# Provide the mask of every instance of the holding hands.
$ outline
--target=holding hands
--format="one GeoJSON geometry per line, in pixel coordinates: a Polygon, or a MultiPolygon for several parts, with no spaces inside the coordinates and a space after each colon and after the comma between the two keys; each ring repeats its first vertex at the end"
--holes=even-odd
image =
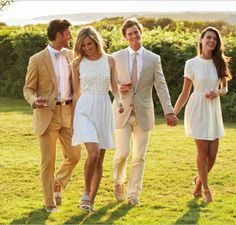
{"type": "Polygon", "coordinates": [[[178,119],[177,118],[175,114],[174,113],[170,113],[165,115],[166,122],[168,126],[176,126],[177,124],[178,119]]]}

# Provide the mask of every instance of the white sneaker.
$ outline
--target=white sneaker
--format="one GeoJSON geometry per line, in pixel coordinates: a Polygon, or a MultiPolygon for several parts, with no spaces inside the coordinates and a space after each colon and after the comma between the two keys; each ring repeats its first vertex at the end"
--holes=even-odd
{"type": "Polygon", "coordinates": [[[133,197],[129,199],[128,202],[130,205],[134,206],[140,203],[139,202],[139,201],[137,197],[133,197]]]}

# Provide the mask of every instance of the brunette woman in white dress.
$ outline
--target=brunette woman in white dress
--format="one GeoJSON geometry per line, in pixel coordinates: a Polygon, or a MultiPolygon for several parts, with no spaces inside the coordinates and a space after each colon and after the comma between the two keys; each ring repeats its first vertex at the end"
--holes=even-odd
{"type": "Polygon", "coordinates": [[[102,177],[102,166],[106,148],[107,149],[114,148],[113,135],[113,117],[111,101],[108,93],[110,86],[114,96],[119,103],[119,112],[123,113],[123,106],[116,81],[115,66],[114,59],[109,55],[105,54],[103,47],[103,42],[100,36],[94,28],[90,27],[85,27],[80,30],[78,34],[74,50],[75,55],[75,59],[73,63],[73,78],[74,94],[73,98],[74,108],[73,131],[72,142],[74,146],[84,143],[87,150],[88,156],[84,166],[84,176],[85,182],[84,193],[81,198],[80,208],[88,212],[93,211],[94,200],[102,177]]]}
{"type": "Polygon", "coordinates": [[[228,67],[229,58],[224,55],[223,49],[223,45],[219,31],[212,27],[207,27],[201,34],[199,40],[199,55],[191,59],[186,61],[184,75],[184,82],[182,91],[174,107],[174,113],[177,115],[188,99],[192,86],[194,86],[194,89],[190,97],[186,106],[184,121],[186,135],[193,137],[195,141],[197,149],[197,160],[198,176],[194,177],[195,188],[193,194],[195,198],[203,197],[203,200],[207,203],[212,201],[212,196],[208,184],[208,174],[214,165],[219,145],[219,138],[224,135],[224,129],[223,125],[220,101],[220,96],[225,95],[228,91],[228,87],[227,82],[231,77],[228,67]]]}

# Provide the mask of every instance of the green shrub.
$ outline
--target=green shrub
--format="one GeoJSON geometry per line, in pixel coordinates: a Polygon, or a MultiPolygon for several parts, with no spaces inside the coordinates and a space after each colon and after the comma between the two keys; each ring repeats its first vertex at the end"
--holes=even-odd
{"type": "MultiPolygon", "coordinates": [[[[217,27],[224,35],[226,54],[231,57],[231,66],[232,74],[236,75],[236,36],[235,27],[220,21],[212,22],[195,22],[179,21],[177,22],[167,18],[156,19],[141,17],[140,22],[144,24],[143,41],[144,47],[161,56],[163,69],[172,99],[174,105],[181,91],[183,83],[183,73],[186,60],[195,56],[197,51],[197,44],[200,30],[204,29],[206,26],[211,25],[217,27]]],[[[45,48],[48,42],[46,35],[46,25],[38,24],[40,25],[28,25],[24,27],[16,27],[2,26],[0,32],[0,96],[17,97],[22,97],[22,91],[29,57],[39,51],[45,48]]],[[[105,50],[110,54],[128,46],[121,33],[121,26],[123,22],[122,16],[116,18],[104,18],[103,20],[90,24],[98,30],[103,38],[105,43],[105,50]]],[[[235,76],[229,83],[229,94],[222,98],[223,119],[236,122],[235,114],[236,110],[236,81],[235,76]]],[[[156,113],[162,114],[162,109],[158,99],[154,91],[153,96],[156,113]]],[[[85,25],[72,27],[72,33],[75,39],[79,29],[85,25]]],[[[183,109],[180,115],[180,118],[183,114],[183,109]]]]}

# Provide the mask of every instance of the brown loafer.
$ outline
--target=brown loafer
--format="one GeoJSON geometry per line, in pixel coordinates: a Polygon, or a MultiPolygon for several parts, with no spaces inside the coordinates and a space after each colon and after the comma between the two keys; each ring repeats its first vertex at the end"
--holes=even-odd
{"type": "Polygon", "coordinates": [[[114,190],[114,194],[117,200],[118,201],[120,202],[125,200],[124,187],[124,185],[116,184],[115,183],[114,190]]]}

